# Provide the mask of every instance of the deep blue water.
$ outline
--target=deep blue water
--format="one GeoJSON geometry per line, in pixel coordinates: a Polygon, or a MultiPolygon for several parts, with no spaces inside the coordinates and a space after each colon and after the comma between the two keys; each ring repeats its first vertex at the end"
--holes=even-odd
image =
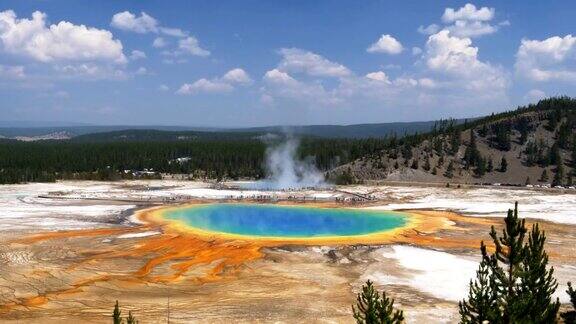
{"type": "Polygon", "coordinates": [[[406,225],[407,217],[400,213],[384,211],[370,211],[354,209],[321,208],[250,204],[208,204],[166,211],[164,217],[168,219],[179,220],[191,227],[208,231],[262,237],[286,237],[290,238],[303,237],[344,236],[362,235],[394,229],[406,225]]]}

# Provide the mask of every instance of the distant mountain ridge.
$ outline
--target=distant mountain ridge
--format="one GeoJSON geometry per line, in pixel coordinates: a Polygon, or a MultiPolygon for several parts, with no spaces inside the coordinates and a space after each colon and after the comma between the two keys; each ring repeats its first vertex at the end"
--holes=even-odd
{"type": "MultiPolygon", "coordinates": [[[[327,138],[381,138],[394,135],[399,136],[429,132],[438,121],[423,121],[421,122],[401,122],[366,124],[340,125],[317,125],[295,126],[273,126],[238,128],[221,128],[174,126],[99,126],[91,125],[69,126],[40,126],[36,127],[30,126],[34,122],[19,122],[23,126],[7,127],[2,127],[6,122],[0,122],[0,138],[9,138],[13,139],[24,138],[49,138],[51,134],[67,134],[69,138],[84,136],[83,140],[89,139],[91,134],[99,141],[106,139],[106,135],[96,135],[94,134],[111,133],[109,137],[118,139],[121,134],[117,132],[126,132],[132,140],[138,140],[137,135],[139,134],[149,140],[157,139],[168,140],[172,138],[177,141],[178,136],[194,136],[195,132],[210,133],[249,133],[254,134],[277,133],[285,133],[302,136],[309,136],[327,138]],[[145,132],[130,132],[133,130],[147,131],[145,132]]],[[[464,119],[454,121],[460,124],[464,119]]]]}
{"type": "MultiPolygon", "coordinates": [[[[270,132],[274,133],[287,132],[297,135],[308,136],[313,136],[331,138],[380,138],[393,135],[400,136],[407,134],[424,133],[430,131],[438,121],[425,121],[421,122],[397,122],[369,124],[337,125],[318,125],[296,126],[279,126],[255,127],[240,129],[231,129],[231,131],[244,132],[270,132]]],[[[456,123],[464,122],[462,120],[457,120],[456,123]]]]}

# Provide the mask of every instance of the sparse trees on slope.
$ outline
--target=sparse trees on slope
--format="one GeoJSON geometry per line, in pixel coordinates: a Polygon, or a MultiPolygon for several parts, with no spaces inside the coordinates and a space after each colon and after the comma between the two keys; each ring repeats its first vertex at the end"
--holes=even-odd
{"type": "Polygon", "coordinates": [[[393,324],[400,323],[404,320],[403,311],[394,309],[394,300],[387,297],[384,291],[381,297],[374,287],[372,282],[369,279],[362,288],[362,292],[358,294],[357,299],[356,307],[352,306],[353,315],[358,324],[393,324]]]}

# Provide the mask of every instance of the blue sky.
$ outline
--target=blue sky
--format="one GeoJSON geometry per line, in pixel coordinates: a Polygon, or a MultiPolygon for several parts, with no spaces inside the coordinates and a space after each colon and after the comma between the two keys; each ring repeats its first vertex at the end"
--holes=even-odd
{"type": "Polygon", "coordinates": [[[4,0],[0,9],[0,120],[56,121],[101,124],[138,124],[212,126],[240,126],[302,124],[343,124],[427,120],[450,117],[471,117],[508,109],[552,95],[576,95],[576,22],[572,16],[576,9],[573,1],[338,1],[58,1],[4,0]]]}

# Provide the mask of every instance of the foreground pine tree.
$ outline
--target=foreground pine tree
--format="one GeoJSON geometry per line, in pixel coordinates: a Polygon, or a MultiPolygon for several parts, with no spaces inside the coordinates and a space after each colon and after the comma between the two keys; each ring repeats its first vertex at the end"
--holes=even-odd
{"type": "Polygon", "coordinates": [[[544,249],[545,234],[539,230],[538,225],[533,226],[528,236],[528,242],[525,241],[527,231],[524,220],[518,219],[518,207],[517,202],[513,211],[509,210],[505,221],[505,225],[500,237],[492,226],[490,234],[494,244],[494,253],[489,255],[484,244],[481,244],[482,258],[475,282],[471,282],[468,299],[461,302],[459,306],[462,323],[540,323],[555,323],[560,304],[558,300],[552,302],[552,295],[557,287],[557,283],[553,276],[553,267],[548,268],[548,257],[544,249]]]}
{"type": "Polygon", "coordinates": [[[138,324],[138,322],[134,316],[132,315],[131,311],[129,311],[128,316],[126,322],[128,324],[138,324]]]}
{"type": "MultiPolygon", "coordinates": [[[[117,300],[114,308],[112,317],[113,319],[113,323],[116,324],[124,324],[124,320],[122,319],[118,301],[117,300]]],[[[138,324],[138,322],[134,316],[133,316],[131,311],[128,312],[128,316],[126,319],[126,324],[138,324]]]]}
{"type": "Polygon", "coordinates": [[[515,292],[516,284],[520,279],[521,273],[521,266],[524,256],[524,240],[526,232],[525,221],[518,218],[517,202],[514,211],[509,210],[505,221],[505,226],[502,232],[502,236],[498,237],[496,230],[493,226],[490,233],[495,247],[494,256],[498,262],[492,267],[492,274],[498,286],[499,300],[499,304],[502,312],[501,317],[505,323],[514,323],[523,310],[520,306],[522,302],[515,292]],[[499,266],[500,262],[504,267],[499,266]]]}
{"type": "Polygon", "coordinates": [[[112,318],[113,316],[113,323],[116,324],[122,324],[121,311],[120,312],[118,301],[116,301],[116,302],[113,313],[112,318]]]}
{"type": "Polygon", "coordinates": [[[576,323],[576,290],[574,290],[571,284],[571,282],[568,282],[568,290],[565,292],[570,296],[570,300],[572,304],[573,310],[571,311],[566,312],[562,314],[562,318],[563,318],[565,323],[567,324],[571,324],[576,323]]]}
{"type": "Polygon", "coordinates": [[[475,281],[470,280],[470,288],[468,300],[464,300],[459,303],[459,311],[461,318],[461,323],[483,323],[486,321],[492,323],[496,322],[499,315],[498,310],[498,292],[494,276],[491,275],[491,270],[496,262],[495,257],[487,255],[486,247],[482,241],[481,243],[482,260],[477,271],[477,276],[475,281]]]}
{"type": "Polygon", "coordinates": [[[375,290],[372,282],[369,279],[362,288],[362,293],[358,293],[356,307],[352,306],[353,315],[358,324],[392,324],[401,323],[404,319],[403,312],[393,308],[394,300],[387,297],[383,291],[381,298],[377,291],[375,290]]]}
{"type": "Polygon", "coordinates": [[[529,319],[536,323],[551,323],[555,322],[560,305],[558,300],[552,302],[552,295],[555,291],[558,285],[556,281],[553,277],[554,268],[547,269],[548,261],[548,257],[544,249],[545,238],[545,234],[539,230],[538,223],[532,227],[532,228],[526,248],[522,271],[521,283],[517,289],[519,298],[526,302],[521,305],[523,309],[523,313],[520,318],[529,319]]]}

